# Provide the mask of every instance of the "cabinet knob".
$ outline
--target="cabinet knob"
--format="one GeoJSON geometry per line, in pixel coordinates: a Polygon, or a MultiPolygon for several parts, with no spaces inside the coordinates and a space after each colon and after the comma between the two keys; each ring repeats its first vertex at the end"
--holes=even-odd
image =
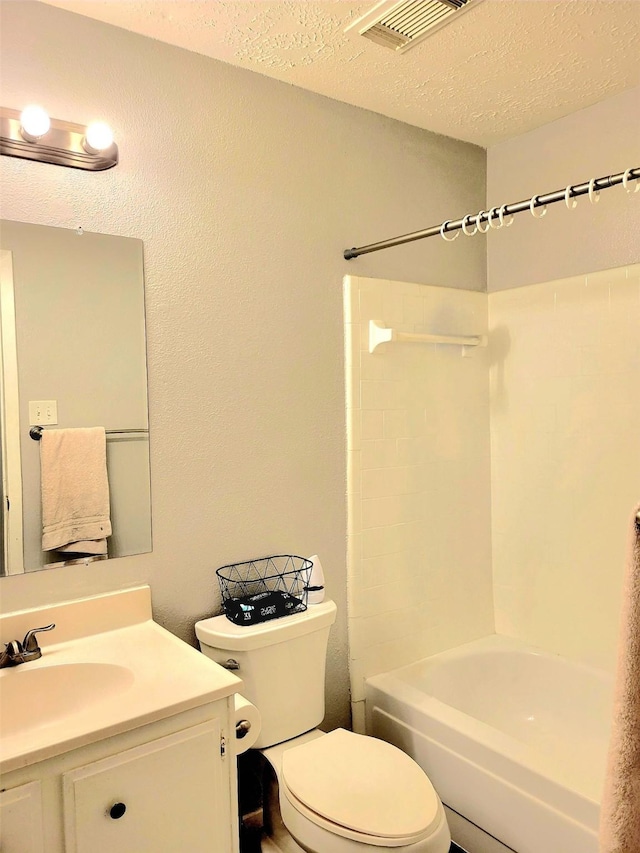
{"type": "Polygon", "coordinates": [[[113,819],[117,820],[124,816],[127,808],[125,804],[120,802],[117,802],[112,805],[108,811],[109,816],[113,819]]]}
{"type": "Polygon", "coordinates": [[[249,732],[251,728],[251,722],[247,720],[241,720],[236,723],[236,738],[241,739],[245,737],[249,732]]]}

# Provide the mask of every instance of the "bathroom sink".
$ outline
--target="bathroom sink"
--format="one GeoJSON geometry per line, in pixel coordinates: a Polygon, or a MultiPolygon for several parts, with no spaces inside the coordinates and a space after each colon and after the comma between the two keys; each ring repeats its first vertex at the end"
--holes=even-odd
{"type": "Polygon", "coordinates": [[[134,682],[134,676],[130,669],[116,664],[90,662],[86,663],[65,663],[30,668],[27,664],[4,671],[0,683],[0,733],[1,737],[56,724],[62,719],[101,702],[117,693],[126,691],[134,682]]]}
{"type": "Polygon", "coordinates": [[[152,620],[150,588],[143,586],[11,613],[0,613],[0,643],[9,643],[35,626],[55,623],[56,629],[41,635],[42,656],[36,660],[0,669],[0,775],[199,707],[237,693],[241,681],[152,620]]]}

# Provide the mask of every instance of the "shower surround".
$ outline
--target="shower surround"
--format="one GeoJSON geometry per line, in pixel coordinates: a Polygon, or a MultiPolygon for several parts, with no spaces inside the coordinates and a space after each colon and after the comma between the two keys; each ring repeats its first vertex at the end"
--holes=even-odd
{"type": "Polygon", "coordinates": [[[615,665],[628,518],[640,495],[640,266],[636,265],[490,294],[488,298],[493,357],[491,384],[492,536],[496,631],[576,661],[611,671],[615,665]]]}
{"type": "Polygon", "coordinates": [[[364,679],[496,632],[611,672],[614,664],[627,517],[639,494],[640,451],[637,440],[640,404],[640,264],[585,276],[489,293],[353,277],[345,278],[347,389],[349,535],[348,558],[349,639],[354,728],[364,730],[364,679]],[[458,345],[388,343],[368,353],[368,321],[405,331],[455,335],[489,335],[489,347],[463,353],[458,345]]]}
{"type": "Polygon", "coordinates": [[[481,292],[350,277],[345,280],[348,448],[348,505],[349,509],[348,576],[349,639],[354,728],[364,730],[364,679],[493,632],[494,626],[491,571],[490,504],[489,364],[487,350],[477,347],[463,359],[461,345],[388,343],[368,353],[368,325],[370,321],[401,331],[455,335],[482,335],[487,333],[487,295],[481,292]]]}

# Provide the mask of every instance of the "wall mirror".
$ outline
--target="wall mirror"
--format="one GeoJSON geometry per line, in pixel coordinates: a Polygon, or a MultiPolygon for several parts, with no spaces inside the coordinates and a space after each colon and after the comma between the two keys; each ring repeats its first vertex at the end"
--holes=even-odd
{"type": "Polygon", "coordinates": [[[142,240],[1,220],[0,227],[0,333],[2,364],[0,375],[0,435],[3,494],[0,533],[0,573],[4,576],[81,562],[118,557],[148,552],[152,547],[143,261],[142,240]],[[39,423],[43,430],[102,426],[106,431],[106,458],[111,534],[107,539],[107,555],[93,556],[42,549],[41,443],[30,436],[30,428],[39,423]]]}

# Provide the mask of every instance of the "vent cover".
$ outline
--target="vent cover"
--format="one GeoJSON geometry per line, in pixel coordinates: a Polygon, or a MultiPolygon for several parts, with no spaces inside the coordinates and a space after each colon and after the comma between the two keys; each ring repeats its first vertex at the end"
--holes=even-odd
{"type": "Polygon", "coordinates": [[[355,30],[359,35],[397,52],[404,52],[452,20],[468,8],[482,2],[482,0],[403,0],[390,2],[386,1],[377,5],[368,13],[345,28],[345,32],[355,30]]]}

